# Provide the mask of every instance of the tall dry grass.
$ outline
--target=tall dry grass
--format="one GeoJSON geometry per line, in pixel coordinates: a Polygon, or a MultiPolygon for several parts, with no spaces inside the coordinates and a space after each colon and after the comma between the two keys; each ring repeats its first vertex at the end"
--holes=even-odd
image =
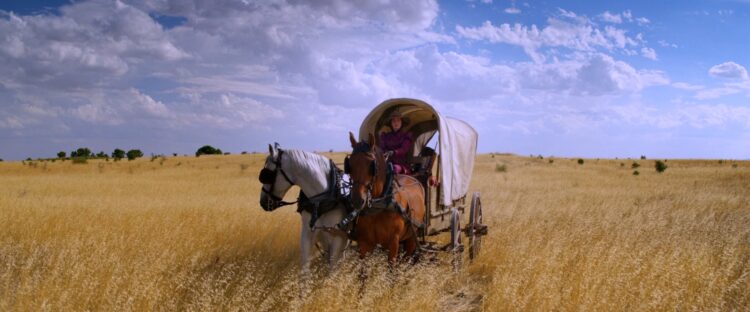
{"type": "Polygon", "coordinates": [[[328,272],[320,262],[313,283],[301,286],[297,275],[299,216],[289,207],[269,214],[259,209],[257,175],[263,160],[262,155],[235,155],[112,162],[90,161],[86,164],[59,162],[28,164],[0,162],[0,311],[33,310],[340,310],[583,310],[750,310],[750,164],[743,162],[669,160],[666,173],[656,174],[651,160],[640,160],[639,176],[632,175],[631,160],[587,160],[579,166],[574,159],[544,159],[482,155],[477,161],[471,189],[482,192],[485,222],[491,227],[479,258],[456,273],[444,255],[436,262],[388,269],[382,254],[361,263],[351,251],[338,271],[328,272]],[[363,284],[358,277],[362,269],[369,275],[363,284]],[[503,173],[494,169],[505,165],[503,173]]]}

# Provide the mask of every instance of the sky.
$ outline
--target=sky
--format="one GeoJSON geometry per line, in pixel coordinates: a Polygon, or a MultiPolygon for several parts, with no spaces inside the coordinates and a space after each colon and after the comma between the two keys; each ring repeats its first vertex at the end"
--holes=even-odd
{"type": "Polygon", "coordinates": [[[95,152],[137,148],[148,154],[190,154],[206,143],[230,152],[266,151],[268,143],[279,142],[282,147],[318,151],[349,151],[348,131],[357,133],[360,123],[371,109],[388,98],[403,97],[423,99],[445,115],[465,120],[479,132],[479,153],[502,152],[562,157],[617,157],[750,159],[750,1],[480,1],[382,0],[256,1],[244,0],[24,1],[0,1],[0,158],[7,160],[56,156],[57,152],[87,147],[95,152]]]}

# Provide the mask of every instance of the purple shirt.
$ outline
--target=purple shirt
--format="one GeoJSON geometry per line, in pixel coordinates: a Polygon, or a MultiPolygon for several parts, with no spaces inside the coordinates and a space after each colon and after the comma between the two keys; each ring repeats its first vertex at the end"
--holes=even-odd
{"type": "Polygon", "coordinates": [[[390,132],[381,134],[379,142],[379,147],[385,152],[390,151],[394,151],[394,154],[388,159],[395,165],[399,165],[405,170],[407,174],[410,173],[410,169],[407,163],[407,156],[413,144],[413,140],[411,134],[407,132],[398,131],[394,132],[390,132]]]}

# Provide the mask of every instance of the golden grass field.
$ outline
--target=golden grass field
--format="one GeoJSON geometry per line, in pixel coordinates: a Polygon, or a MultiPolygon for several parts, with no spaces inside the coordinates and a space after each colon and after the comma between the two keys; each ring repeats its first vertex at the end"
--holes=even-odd
{"type": "MultiPolygon", "coordinates": [[[[87,164],[36,162],[32,165],[15,162],[0,163],[0,311],[163,310],[226,311],[302,310],[374,311],[551,310],[638,311],[669,310],[750,310],[750,162],[668,160],[666,173],[655,173],[653,160],[640,160],[639,176],[632,175],[631,160],[587,160],[579,166],[574,159],[542,159],[504,155],[479,155],[470,190],[481,192],[485,223],[490,226],[479,258],[455,273],[445,256],[437,263],[402,265],[391,273],[381,253],[360,264],[355,253],[349,251],[340,269],[328,275],[320,261],[314,266],[321,268],[310,291],[301,290],[298,281],[299,217],[291,206],[269,213],[260,209],[258,174],[265,155],[234,155],[203,157],[175,157],[116,162],[91,159],[87,164]],[[370,274],[362,291],[358,277],[361,266],[370,274]],[[506,172],[495,170],[504,164],[506,172]]],[[[343,154],[332,155],[340,163],[343,154]]]]}

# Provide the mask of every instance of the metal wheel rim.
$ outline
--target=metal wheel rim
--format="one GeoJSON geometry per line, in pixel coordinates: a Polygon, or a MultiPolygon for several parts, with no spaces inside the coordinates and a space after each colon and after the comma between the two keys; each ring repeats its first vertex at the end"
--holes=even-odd
{"type": "Polygon", "coordinates": [[[481,249],[481,235],[477,235],[476,228],[477,225],[481,225],[483,221],[481,203],[481,199],[479,193],[475,192],[472,197],[472,201],[470,213],[471,214],[470,219],[469,252],[470,259],[472,260],[477,257],[481,249]]]}

